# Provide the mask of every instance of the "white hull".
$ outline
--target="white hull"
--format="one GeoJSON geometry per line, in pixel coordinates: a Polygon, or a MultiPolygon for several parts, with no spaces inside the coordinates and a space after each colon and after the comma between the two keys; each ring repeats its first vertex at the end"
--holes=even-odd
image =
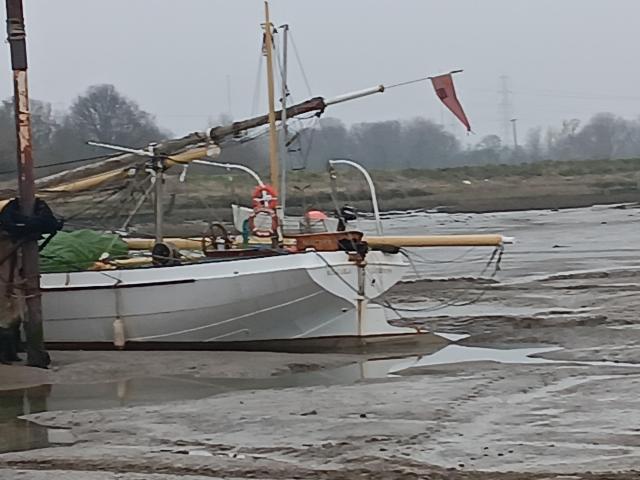
{"type": "Polygon", "coordinates": [[[179,266],[96,272],[79,272],[42,275],[45,336],[48,342],[58,344],[117,344],[124,340],[127,346],[138,344],[204,344],[302,339],[330,337],[358,337],[415,333],[415,330],[394,327],[388,324],[385,308],[358,297],[358,288],[364,288],[364,298],[376,299],[400,280],[407,266],[401,255],[369,252],[364,269],[349,261],[346,252],[310,252],[280,256],[231,260],[179,266]]]}

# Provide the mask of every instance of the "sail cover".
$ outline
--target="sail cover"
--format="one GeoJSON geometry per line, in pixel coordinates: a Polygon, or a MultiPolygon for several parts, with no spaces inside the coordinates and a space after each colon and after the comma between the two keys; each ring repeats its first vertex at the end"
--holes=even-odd
{"type": "Polygon", "coordinates": [[[126,256],[128,252],[128,246],[119,236],[112,234],[106,234],[84,229],[71,232],[59,232],[41,252],[40,258],[41,272],[46,273],[51,273],[75,271],[83,271],[89,268],[106,253],[112,258],[116,258],[126,256]]]}

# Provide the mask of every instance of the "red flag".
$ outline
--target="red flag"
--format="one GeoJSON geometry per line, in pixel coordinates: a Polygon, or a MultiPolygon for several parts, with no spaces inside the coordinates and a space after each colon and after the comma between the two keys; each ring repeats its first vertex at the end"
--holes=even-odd
{"type": "Polygon", "coordinates": [[[469,133],[471,130],[470,125],[465,113],[456,95],[455,88],[453,82],[452,76],[450,73],[430,78],[437,95],[445,105],[465,126],[469,133]]]}

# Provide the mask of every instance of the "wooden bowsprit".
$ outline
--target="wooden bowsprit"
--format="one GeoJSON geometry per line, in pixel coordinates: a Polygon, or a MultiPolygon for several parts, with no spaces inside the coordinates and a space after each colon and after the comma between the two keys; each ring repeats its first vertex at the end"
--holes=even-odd
{"type": "Polygon", "coordinates": [[[505,236],[498,234],[460,234],[456,235],[422,235],[400,236],[366,236],[364,239],[371,248],[392,247],[467,247],[490,246],[497,247],[515,242],[514,238],[505,236]]]}

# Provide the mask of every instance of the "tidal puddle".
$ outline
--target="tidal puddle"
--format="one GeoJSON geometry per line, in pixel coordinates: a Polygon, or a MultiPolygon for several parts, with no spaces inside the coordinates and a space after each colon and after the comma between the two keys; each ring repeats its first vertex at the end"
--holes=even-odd
{"type": "Polygon", "coordinates": [[[409,368],[458,363],[487,361],[500,363],[525,364],[558,363],[557,361],[536,357],[534,355],[558,351],[563,349],[557,347],[535,348],[500,349],[493,348],[471,347],[456,345],[449,345],[434,353],[428,356],[407,358],[402,361],[397,362],[389,373],[393,374],[409,368]]]}
{"type": "Polygon", "coordinates": [[[340,367],[293,373],[264,378],[201,378],[190,376],[163,376],[131,379],[108,383],[43,385],[37,387],[0,392],[0,453],[49,447],[73,443],[75,439],[69,430],[48,428],[17,418],[24,415],[48,411],[89,409],[93,410],[185,400],[194,400],[241,390],[277,389],[326,385],[349,385],[363,380],[399,376],[402,371],[418,367],[469,362],[487,361],[516,364],[537,364],[640,367],[640,365],[609,362],[558,361],[535,357],[541,354],[562,350],[556,347],[504,349],[469,347],[452,344],[428,354],[367,359],[350,363],[340,367]]]}

